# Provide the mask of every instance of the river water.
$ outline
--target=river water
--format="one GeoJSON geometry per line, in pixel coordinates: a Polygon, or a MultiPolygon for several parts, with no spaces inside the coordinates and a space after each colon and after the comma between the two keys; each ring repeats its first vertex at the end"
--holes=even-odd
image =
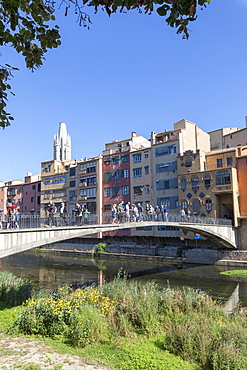
{"type": "Polygon", "coordinates": [[[212,265],[201,265],[178,263],[172,263],[141,259],[124,258],[114,258],[108,257],[104,259],[101,258],[87,257],[77,254],[74,255],[70,253],[64,254],[57,252],[36,249],[4,258],[0,260],[0,270],[6,270],[10,271],[17,276],[23,276],[30,280],[35,287],[53,289],[64,284],[78,284],[97,281],[99,274],[101,270],[108,281],[114,278],[118,272],[120,268],[127,272],[128,276],[139,281],[155,280],[160,287],[166,287],[168,283],[172,287],[180,287],[187,286],[205,291],[213,297],[221,300],[230,311],[239,303],[247,307],[247,278],[228,277],[220,274],[219,272],[237,268],[212,265]]]}

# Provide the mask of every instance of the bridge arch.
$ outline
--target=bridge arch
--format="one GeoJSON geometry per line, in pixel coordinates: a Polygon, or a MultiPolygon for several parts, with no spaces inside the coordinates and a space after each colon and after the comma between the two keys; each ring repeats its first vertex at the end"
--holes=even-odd
{"type": "MultiPolygon", "coordinates": [[[[140,222],[130,222],[132,223],[110,224],[93,225],[41,228],[9,230],[2,230],[0,233],[0,258],[44,245],[53,243],[65,240],[97,233],[109,231],[114,231],[129,228],[140,227],[140,222]]],[[[223,248],[237,249],[236,236],[236,231],[232,226],[208,224],[196,224],[181,222],[146,221],[141,223],[141,226],[169,226],[187,230],[197,233],[207,238],[223,248]]]]}

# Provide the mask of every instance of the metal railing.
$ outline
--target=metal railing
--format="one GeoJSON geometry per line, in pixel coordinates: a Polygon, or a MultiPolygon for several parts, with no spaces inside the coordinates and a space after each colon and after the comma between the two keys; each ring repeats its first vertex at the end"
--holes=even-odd
{"type": "Polygon", "coordinates": [[[69,214],[63,217],[59,214],[55,214],[47,217],[43,217],[38,214],[18,214],[13,217],[5,215],[0,223],[0,228],[2,222],[2,229],[23,229],[34,228],[57,227],[79,226],[88,225],[95,225],[100,223],[99,220],[102,219],[102,224],[108,224],[117,223],[115,224],[130,222],[140,222],[150,221],[157,222],[186,223],[210,225],[217,225],[232,226],[232,220],[228,219],[215,218],[198,216],[199,215],[184,216],[184,217],[179,214],[175,213],[168,214],[167,218],[161,214],[148,214],[144,212],[140,214],[135,215],[131,213],[129,216],[124,212],[113,218],[111,212],[106,212],[101,215],[93,213],[88,214],[88,217],[73,215],[75,214],[69,214]]]}

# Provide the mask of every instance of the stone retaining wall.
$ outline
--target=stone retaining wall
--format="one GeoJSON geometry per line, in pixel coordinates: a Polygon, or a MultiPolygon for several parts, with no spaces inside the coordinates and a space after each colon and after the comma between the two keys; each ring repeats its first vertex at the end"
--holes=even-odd
{"type": "MultiPolygon", "coordinates": [[[[106,248],[109,258],[110,254],[121,255],[127,257],[145,257],[143,256],[159,259],[165,259],[169,260],[171,259],[189,263],[210,264],[231,264],[242,263],[243,266],[247,261],[247,251],[242,251],[217,249],[195,248],[183,246],[164,246],[125,244],[124,245],[117,243],[119,244],[109,244],[106,248]]],[[[82,244],[66,243],[59,243],[48,245],[46,249],[61,250],[75,252],[86,252],[93,251],[98,243],[95,241],[97,243],[86,243],[82,244]]],[[[107,254],[99,254],[105,258],[107,254]]]]}

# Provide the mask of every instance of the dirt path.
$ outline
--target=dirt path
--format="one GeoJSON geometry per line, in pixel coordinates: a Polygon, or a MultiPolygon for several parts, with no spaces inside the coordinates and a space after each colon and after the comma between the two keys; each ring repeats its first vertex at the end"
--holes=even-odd
{"type": "Polygon", "coordinates": [[[20,369],[24,370],[27,366],[32,364],[39,365],[42,370],[105,370],[110,369],[101,365],[93,364],[87,364],[82,357],[78,356],[57,353],[50,347],[39,341],[27,339],[29,338],[24,338],[16,337],[18,338],[7,337],[4,335],[0,335],[0,370],[11,370],[20,369]]]}

